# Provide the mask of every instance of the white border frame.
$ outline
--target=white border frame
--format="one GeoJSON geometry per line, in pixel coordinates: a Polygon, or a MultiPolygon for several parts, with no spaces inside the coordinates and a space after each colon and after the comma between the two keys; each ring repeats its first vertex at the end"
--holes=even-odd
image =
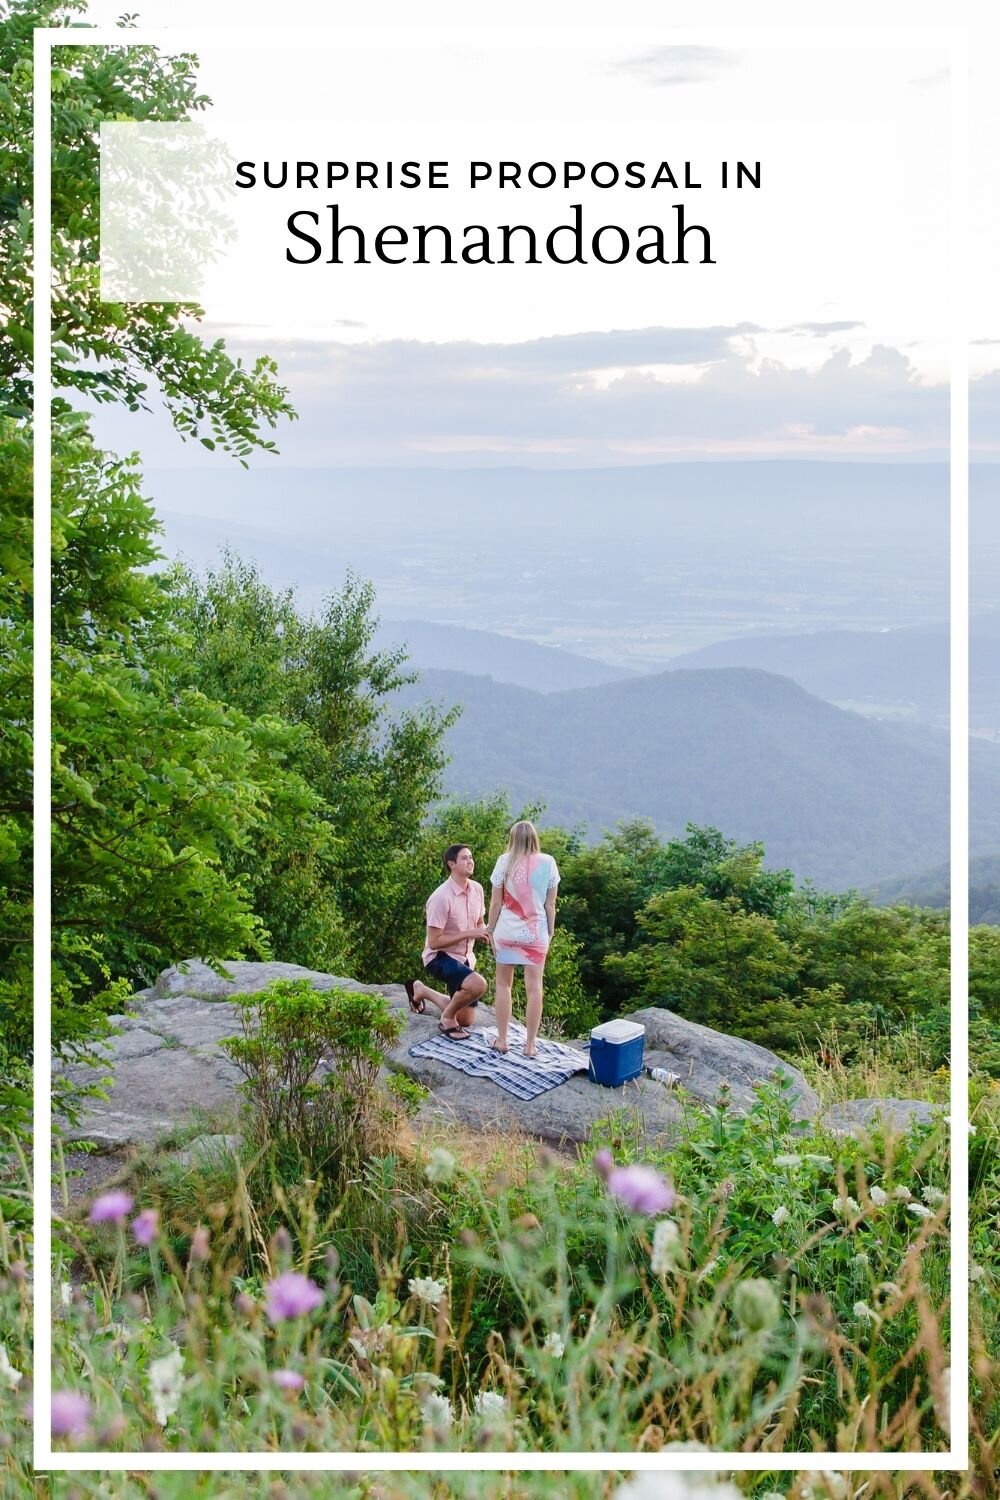
{"type": "MultiPolygon", "coordinates": [[[[741,40],[769,44],[847,42],[860,46],[909,40],[942,44],[949,50],[951,101],[950,246],[951,265],[950,466],[951,551],[950,555],[951,1037],[951,1445],[946,1452],[675,1453],[670,1459],[651,1453],[339,1453],[335,1454],[178,1452],[164,1454],[53,1450],[51,1442],[51,1075],[50,911],[51,665],[51,67],[53,47],[150,45],[175,52],[233,40],[225,27],[139,28],[37,28],[34,33],[34,338],[36,385],[34,441],[34,765],[35,989],[34,1033],[35,1359],[33,1464],[36,1471],[394,1471],[699,1471],[712,1470],[961,1471],[969,1468],[968,1187],[968,557],[969,535],[968,462],[969,429],[967,276],[969,232],[968,28],[670,28],[579,29],[575,37],[649,46],[741,40]]],[[[391,38],[414,46],[499,40],[566,43],[564,29],[393,28],[391,38]]],[[[240,32],[240,44],[288,48],[334,37],[384,45],[388,33],[374,28],[254,28],[240,32]]]]}

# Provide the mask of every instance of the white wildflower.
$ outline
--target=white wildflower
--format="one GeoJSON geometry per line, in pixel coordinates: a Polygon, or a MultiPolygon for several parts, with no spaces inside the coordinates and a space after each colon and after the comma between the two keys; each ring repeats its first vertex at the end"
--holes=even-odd
{"type": "MultiPolygon", "coordinates": [[[[742,1492],[735,1485],[711,1472],[675,1471],[647,1471],[634,1474],[614,1492],[614,1500],[743,1500],[742,1492]]],[[[705,1452],[704,1445],[691,1443],[667,1443],[663,1449],[705,1452]]]]}
{"type": "Polygon", "coordinates": [[[983,1279],[985,1275],[985,1268],[981,1265],[974,1262],[969,1262],[969,1280],[972,1284],[983,1279]]]}
{"type": "Polygon", "coordinates": [[[449,1181],[454,1174],[456,1166],[455,1158],[449,1151],[443,1148],[436,1148],[431,1153],[425,1169],[425,1176],[430,1183],[437,1184],[449,1181]]]}
{"type": "Polygon", "coordinates": [[[0,1384],[6,1385],[8,1389],[15,1390],[23,1378],[23,1373],[11,1365],[6,1347],[0,1342],[0,1384]]]}
{"type": "Polygon", "coordinates": [[[169,1354],[150,1364],[148,1376],[150,1393],[156,1419],[163,1427],[179,1406],[183,1383],[183,1357],[180,1350],[174,1347],[169,1354]]]}
{"type": "Polygon", "coordinates": [[[937,1413],[940,1424],[950,1440],[951,1434],[951,1412],[950,1408],[951,1392],[951,1366],[944,1368],[941,1378],[941,1406],[937,1413]]]}
{"type": "Polygon", "coordinates": [[[772,1220],[776,1227],[781,1227],[790,1217],[790,1210],[784,1205],[779,1205],[773,1212],[771,1216],[772,1220]]]}
{"type": "Polygon", "coordinates": [[[842,1217],[857,1216],[860,1211],[858,1202],[851,1196],[844,1197],[837,1196],[832,1199],[831,1206],[835,1214],[842,1217]]]}
{"type": "Polygon", "coordinates": [[[859,1251],[853,1256],[853,1263],[859,1267],[868,1267],[870,1263],[870,1259],[868,1253],[863,1251],[859,1251]]]}
{"type": "Polygon", "coordinates": [[[73,1288],[70,1282],[65,1280],[60,1282],[59,1289],[59,1299],[61,1307],[67,1307],[72,1304],[73,1296],[73,1288]]]}
{"type": "Polygon", "coordinates": [[[550,1354],[556,1359],[562,1358],[565,1352],[565,1345],[564,1341],[558,1332],[553,1331],[548,1334],[542,1345],[542,1350],[550,1354]]]}
{"type": "Polygon", "coordinates": [[[677,1268],[683,1258],[683,1248],[680,1232],[675,1222],[669,1219],[660,1219],[654,1228],[651,1258],[651,1268],[654,1274],[661,1275],[668,1274],[677,1268]]]}
{"type": "Polygon", "coordinates": [[[435,1392],[429,1392],[422,1398],[422,1412],[425,1424],[436,1434],[444,1434],[449,1430],[454,1421],[454,1414],[450,1400],[445,1396],[435,1392]]]}
{"type": "Polygon", "coordinates": [[[893,1282],[887,1281],[880,1284],[877,1289],[879,1293],[886,1298],[901,1298],[903,1294],[899,1285],[893,1282]]]}
{"type": "Polygon", "coordinates": [[[925,1202],[933,1208],[940,1207],[945,1199],[945,1193],[939,1189],[929,1185],[925,1185],[922,1190],[922,1196],[925,1202]]]}
{"type": "Polygon", "coordinates": [[[348,1342],[358,1356],[365,1360],[370,1360],[373,1356],[384,1352],[390,1343],[394,1330],[392,1324],[386,1322],[374,1328],[359,1328],[356,1335],[349,1338],[348,1342]]]}
{"type": "Polygon", "coordinates": [[[852,1312],[854,1317],[860,1321],[871,1323],[880,1321],[879,1314],[864,1301],[858,1301],[853,1305],[852,1312]]]}
{"type": "Polygon", "coordinates": [[[700,1283],[701,1281],[710,1279],[718,1270],[720,1265],[720,1260],[716,1257],[712,1257],[704,1266],[697,1275],[696,1280],[700,1283]]]}
{"type": "Polygon", "coordinates": [[[884,1189],[877,1185],[873,1185],[869,1191],[869,1195],[873,1204],[879,1207],[884,1206],[888,1201],[888,1196],[884,1189]]]}
{"type": "Polygon", "coordinates": [[[851,1493],[851,1487],[846,1477],[838,1471],[808,1471],[802,1476],[800,1493],[803,1500],[847,1500],[851,1493]]]}
{"type": "Polygon", "coordinates": [[[813,1165],[826,1168],[832,1168],[833,1164],[833,1160],[829,1155],[823,1154],[806,1154],[802,1157],[804,1161],[813,1165]]]}
{"type": "Polygon", "coordinates": [[[774,1166],[784,1168],[794,1168],[801,1165],[803,1158],[796,1154],[777,1155],[774,1159],[774,1166]]]}
{"type": "Polygon", "coordinates": [[[428,1305],[435,1307],[439,1305],[446,1290],[446,1284],[431,1278],[411,1278],[408,1283],[411,1294],[428,1305]]]}
{"type": "Polygon", "coordinates": [[[909,1202],[912,1197],[910,1189],[905,1186],[901,1185],[893,1189],[891,1196],[893,1199],[904,1202],[909,1202]]]}
{"type": "Polygon", "coordinates": [[[933,1216],[933,1210],[925,1205],[917,1203],[907,1203],[907,1211],[919,1218],[929,1218],[933,1216]]]}
{"type": "Polygon", "coordinates": [[[977,1133],[977,1129],[975,1125],[969,1124],[968,1129],[968,1134],[971,1136],[975,1136],[977,1133]]]}
{"type": "Polygon", "coordinates": [[[485,1391],[477,1394],[474,1401],[474,1409],[477,1415],[484,1417],[498,1416],[507,1413],[507,1404],[505,1398],[497,1391],[485,1391]]]}

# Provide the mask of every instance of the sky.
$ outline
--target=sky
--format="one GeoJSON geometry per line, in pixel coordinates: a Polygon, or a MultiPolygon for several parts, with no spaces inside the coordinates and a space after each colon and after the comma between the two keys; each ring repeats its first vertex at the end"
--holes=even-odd
{"type": "MultiPolygon", "coordinates": [[[[284,217],[295,208],[325,206],[330,193],[247,193],[238,204],[241,240],[204,288],[205,330],[245,356],[274,353],[301,419],[280,435],[281,464],[636,464],[689,457],[945,457],[952,272],[949,262],[949,83],[947,47],[901,28],[864,46],[809,35],[781,38],[765,28],[674,39],[660,28],[601,35],[467,36],[460,45],[430,32],[298,41],[294,18],[266,48],[250,47],[248,29],[198,46],[203,87],[213,100],[211,124],[239,159],[450,160],[448,194],[337,190],[343,214],[374,229],[386,222],[564,222],[568,203],[581,202],[589,222],[646,223],[682,199],[689,217],[710,226],[717,265],[650,267],[287,266],[284,217]],[[689,160],[701,191],[462,191],[468,160],[629,160],[668,161],[678,177],[689,160]],[[723,193],[713,186],[721,158],[762,162],[762,190],[723,193]]],[[[978,448],[987,457],[995,447],[1000,329],[988,267],[997,238],[996,205],[979,194],[973,213],[973,407],[978,448]]],[[[109,446],[139,446],[151,467],[205,464],[205,451],[182,447],[159,416],[138,420],[105,410],[96,427],[109,446]]],[[[945,17],[910,7],[911,23],[939,24],[945,17]]],[[[108,20],[115,7],[90,5],[92,19],[108,20]]],[[[175,25],[185,22],[183,3],[170,12],[175,25]]]]}

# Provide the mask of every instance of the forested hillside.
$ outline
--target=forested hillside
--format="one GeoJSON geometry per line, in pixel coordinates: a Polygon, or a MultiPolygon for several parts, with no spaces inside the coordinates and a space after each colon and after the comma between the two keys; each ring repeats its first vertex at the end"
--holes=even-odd
{"type": "MultiPolygon", "coordinates": [[[[622,683],[546,696],[462,674],[427,672],[401,696],[408,705],[428,700],[463,705],[461,720],[449,731],[446,787],[454,795],[475,796],[506,787],[513,801],[540,801],[553,821],[582,826],[594,837],[623,817],[648,816],[662,833],[677,834],[689,822],[713,824],[742,839],[762,839],[770,861],[829,888],[868,887],[884,877],[925,869],[946,858],[948,845],[948,741],[900,734],[888,726],[836,708],[807,693],[787,678],[741,668],[651,674],[622,683]]],[[[1000,844],[1000,757],[981,745],[977,805],[983,810],[973,833],[980,849],[1000,844]]]]}
{"type": "MultiPolygon", "coordinates": [[[[950,866],[943,864],[925,872],[880,881],[872,894],[878,904],[903,903],[940,909],[947,908],[950,900],[950,866]]],[[[973,856],[969,863],[969,922],[1000,925],[1000,855],[973,856]]]]}

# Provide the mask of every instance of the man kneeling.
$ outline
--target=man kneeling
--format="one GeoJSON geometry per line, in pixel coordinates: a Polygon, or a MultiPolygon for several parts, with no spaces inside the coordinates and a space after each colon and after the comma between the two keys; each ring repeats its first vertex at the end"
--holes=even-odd
{"type": "Polygon", "coordinates": [[[405,986],[411,1009],[422,1014],[429,1002],[440,1010],[439,1031],[453,1041],[467,1040],[475,1020],[475,1010],[487,987],[484,979],[475,969],[474,943],[478,940],[489,941],[489,934],[484,924],[485,906],[483,886],[471,878],[476,866],[469,846],[453,843],[444,851],[443,864],[447,878],[432,894],[426,904],[427,933],[422,958],[425,972],[443,986],[446,993],[434,989],[421,980],[406,981],[405,986]]]}

